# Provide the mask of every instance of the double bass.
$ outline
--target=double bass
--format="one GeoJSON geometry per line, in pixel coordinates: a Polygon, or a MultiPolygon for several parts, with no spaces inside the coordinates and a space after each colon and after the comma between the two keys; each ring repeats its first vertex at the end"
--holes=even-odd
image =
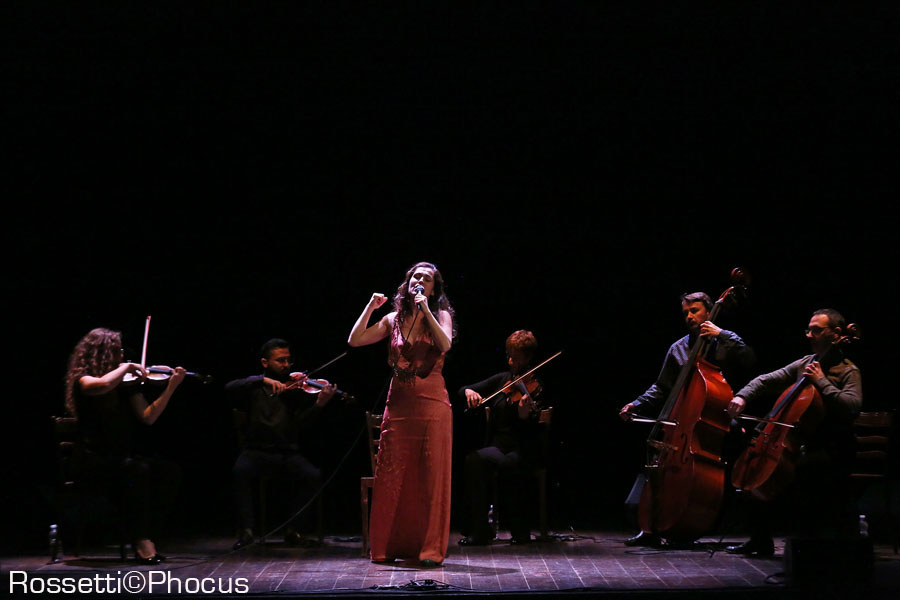
{"type": "MultiPolygon", "coordinates": [[[[723,439],[730,429],[731,420],[725,410],[734,394],[723,376],[721,369],[706,358],[710,343],[706,338],[698,336],[690,350],[688,359],[682,368],[647,441],[646,478],[638,509],[638,522],[643,532],[658,535],[675,544],[691,543],[711,529],[719,515],[725,488],[725,462],[723,458],[723,439]]],[[[744,290],[750,278],[741,268],[734,268],[731,273],[732,286],[722,293],[710,312],[708,320],[714,322],[726,301],[733,300],[744,290]]]]}
{"type": "MultiPolygon", "coordinates": [[[[822,397],[807,375],[803,375],[799,380],[784,391],[764,418],[759,419],[750,441],[733,466],[731,482],[736,489],[747,491],[764,502],[772,500],[794,479],[796,463],[801,454],[802,446],[824,420],[824,409],[822,397]]],[[[847,335],[841,336],[839,343],[844,344],[860,340],[859,327],[852,323],[847,326],[847,335]]],[[[812,361],[819,361],[820,357],[816,355],[812,361]]]]}

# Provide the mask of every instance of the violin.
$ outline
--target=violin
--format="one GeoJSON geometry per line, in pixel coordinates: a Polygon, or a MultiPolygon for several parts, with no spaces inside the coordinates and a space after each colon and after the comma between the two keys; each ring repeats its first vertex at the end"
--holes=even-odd
{"type": "MultiPolygon", "coordinates": [[[[123,378],[123,383],[128,383],[137,381],[142,379],[148,382],[165,382],[175,373],[175,369],[167,366],[157,365],[145,368],[148,374],[145,378],[139,376],[132,373],[126,374],[123,378]]],[[[208,384],[213,380],[212,376],[189,371],[185,371],[185,376],[199,380],[202,384],[208,384]]]]}
{"type": "Polygon", "coordinates": [[[542,392],[542,388],[540,383],[535,376],[529,376],[524,379],[518,380],[515,383],[511,380],[505,383],[501,391],[506,397],[507,404],[522,405],[525,396],[529,396],[533,399],[542,392]]]}
{"type": "MultiPolygon", "coordinates": [[[[317,394],[321,392],[323,388],[331,384],[325,379],[314,379],[308,378],[304,373],[292,373],[291,376],[297,378],[285,385],[284,391],[293,390],[297,389],[310,394],[317,394]]],[[[345,401],[350,402],[355,401],[355,396],[336,388],[335,395],[345,401]]]]}
{"type": "MultiPolygon", "coordinates": [[[[141,376],[130,373],[126,374],[123,378],[123,383],[129,384],[137,382],[141,383],[148,382],[156,383],[165,382],[175,373],[175,369],[167,366],[158,365],[146,367],[146,360],[150,321],[152,316],[148,315],[145,322],[144,336],[142,346],[142,352],[140,365],[147,373],[146,377],[141,376]]],[[[210,383],[213,378],[209,375],[203,375],[195,372],[187,371],[185,375],[196,379],[205,384],[210,383]]]]}

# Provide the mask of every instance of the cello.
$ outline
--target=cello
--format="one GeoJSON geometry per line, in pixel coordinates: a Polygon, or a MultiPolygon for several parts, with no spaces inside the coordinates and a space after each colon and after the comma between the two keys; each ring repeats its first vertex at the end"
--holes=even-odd
{"type": "MultiPolygon", "coordinates": [[[[767,415],[762,419],[749,418],[758,422],[749,444],[735,462],[732,472],[731,483],[737,489],[749,492],[760,500],[769,501],[776,497],[794,479],[796,463],[801,454],[803,445],[824,420],[824,409],[822,397],[805,373],[798,381],[783,391],[767,415]]],[[[852,323],[847,326],[848,335],[841,336],[838,343],[844,344],[860,340],[859,326],[852,323]]],[[[816,355],[812,361],[819,361],[820,356],[816,355]]]]}
{"type": "MultiPolygon", "coordinates": [[[[734,395],[720,368],[705,358],[711,344],[705,337],[697,337],[658,418],[647,441],[646,479],[638,509],[638,522],[643,532],[658,535],[675,544],[691,543],[711,529],[719,515],[725,487],[725,462],[722,456],[724,436],[729,432],[731,421],[724,410],[734,395]]],[[[742,269],[736,268],[731,271],[732,286],[723,292],[710,311],[708,320],[714,322],[726,300],[733,300],[743,289],[750,279],[742,269]]]]}

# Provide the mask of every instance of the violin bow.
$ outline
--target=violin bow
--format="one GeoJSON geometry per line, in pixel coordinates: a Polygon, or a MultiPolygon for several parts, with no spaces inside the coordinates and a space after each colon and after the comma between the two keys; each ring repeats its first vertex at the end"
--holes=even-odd
{"type": "Polygon", "coordinates": [[[140,365],[142,369],[146,369],[146,361],[148,342],[149,331],[151,316],[147,315],[145,322],[144,335],[142,346],[141,362],[140,365]]]}
{"type": "Polygon", "coordinates": [[[341,354],[320,366],[312,370],[306,375],[309,376],[321,370],[342,358],[348,354],[346,351],[341,354]]]}
{"type": "MultiPolygon", "coordinates": [[[[346,351],[341,354],[307,373],[306,374],[307,379],[313,374],[321,370],[342,358],[348,354],[346,351]]],[[[285,386],[285,390],[294,389],[300,385],[301,385],[301,381],[293,381],[285,386]]]]}
{"type": "Polygon", "coordinates": [[[514,385],[538,369],[557,357],[562,354],[562,350],[558,352],[531,369],[508,384],[488,397],[483,399],[477,406],[481,406],[499,394],[505,389],[514,385]]]}

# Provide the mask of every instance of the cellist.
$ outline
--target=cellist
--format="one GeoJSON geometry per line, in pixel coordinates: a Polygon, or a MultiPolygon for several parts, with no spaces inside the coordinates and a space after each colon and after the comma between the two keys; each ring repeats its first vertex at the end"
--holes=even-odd
{"type": "Polygon", "coordinates": [[[736,394],[726,410],[734,418],[760,398],[776,396],[804,378],[821,394],[824,419],[806,439],[795,467],[795,479],[773,502],[762,502],[748,494],[748,520],[750,539],[742,544],[728,547],[727,551],[734,554],[770,556],[774,553],[772,530],[777,513],[803,533],[842,534],[841,527],[850,525],[841,513],[848,503],[849,477],[855,446],[852,423],[862,404],[861,378],[859,369],[844,354],[840,345],[846,326],[845,318],[835,309],[821,309],[814,312],[805,332],[813,353],[775,371],[756,377],[736,394]]]}
{"type": "MultiPolygon", "coordinates": [[[[729,381],[746,376],[755,361],[754,352],[735,332],[718,327],[708,319],[714,303],[704,291],[681,295],[682,316],[689,333],[673,343],[666,354],[663,365],[655,383],[636,399],[622,407],[618,415],[624,420],[629,421],[637,414],[655,417],[661,406],[668,396],[682,368],[689,358],[690,349],[699,336],[711,340],[707,360],[721,367],[729,381]]],[[[661,543],[658,535],[640,532],[624,541],[627,546],[653,546],[661,543]]],[[[640,497],[640,482],[636,484],[631,496],[640,497]]],[[[640,476],[638,482],[644,481],[640,476]]]]}

